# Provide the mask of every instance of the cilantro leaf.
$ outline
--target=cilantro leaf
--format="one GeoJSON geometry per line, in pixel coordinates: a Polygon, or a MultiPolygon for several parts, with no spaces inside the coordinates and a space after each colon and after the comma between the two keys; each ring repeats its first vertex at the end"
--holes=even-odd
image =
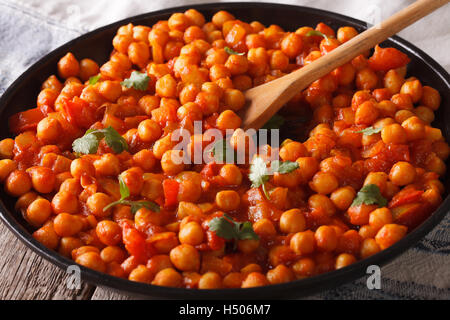
{"type": "Polygon", "coordinates": [[[286,161],[282,161],[276,160],[272,162],[271,167],[271,168],[273,172],[277,172],[282,174],[286,174],[291,172],[299,168],[299,166],[298,162],[286,161]]]}
{"type": "Polygon", "coordinates": [[[118,201],[113,202],[103,208],[104,213],[110,208],[119,204],[124,205],[129,205],[131,208],[131,212],[134,214],[142,208],[146,208],[152,211],[156,212],[160,212],[160,207],[156,203],[149,201],[132,201],[127,199],[130,195],[129,189],[120,174],[118,178],[119,182],[119,189],[121,197],[118,201]]]}
{"type": "Polygon", "coordinates": [[[283,125],[285,122],[285,118],[277,114],[276,114],[261,128],[264,129],[280,129],[283,125]]]}
{"type": "Polygon", "coordinates": [[[231,240],[235,241],[242,240],[258,240],[259,236],[254,232],[251,222],[248,221],[244,222],[235,222],[232,217],[225,214],[221,217],[217,217],[211,220],[208,225],[210,230],[215,232],[217,236],[224,238],[226,240],[231,240]]]}
{"type": "Polygon", "coordinates": [[[113,149],[114,152],[118,154],[125,150],[128,150],[128,146],[126,141],[113,127],[109,127],[103,130],[105,141],[110,148],[113,149]]]}
{"type": "Polygon", "coordinates": [[[320,36],[326,39],[328,39],[327,35],[326,35],[323,33],[319,31],[315,30],[312,30],[310,31],[305,35],[309,37],[310,36],[320,36]]]}
{"type": "Polygon", "coordinates": [[[388,201],[382,195],[378,186],[374,184],[369,184],[361,188],[353,202],[351,206],[358,206],[364,204],[368,205],[372,205],[376,204],[380,207],[383,207],[387,205],[388,201]]]}
{"type": "Polygon", "coordinates": [[[372,135],[378,133],[382,131],[382,127],[376,128],[375,128],[371,126],[359,131],[356,131],[356,133],[363,133],[365,135],[372,135]]]}
{"type": "Polygon", "coordinates": [[[236,155],[234,151],[234,150],[229,143],[229,140],[221,139],[223,140],[218,140],[214,145],[212,149],[212,152],[215,159],[216,163],[222,164],[223,163],[231,163],[228,161],[232,161],[236,159],[236,155]]]}
{"type": "Polygon", "coordinates": [[[98,74],[98,75],[90,77],[89,80],[89,85],[95,85],[101,78],[101,74],[98,74]]]}
{"type": "Polygon", "coordinates": [[[141,73],[137,71],[133,71],[130,76],[130,77],[121,82],[121,85],[126,87],[129,88],[133,88],[137,90],[143,91],[147,91],[149,82],[150,79],[146,73],[141,73]]]}
{"type": "Polygon", "coordinates": [[[261,186],[264,193],[267,198],[270,199],[268,192],[267,194],[265,183],[270,180],[270,175],[272,175],[276,172],[282,174],[286,174],[291,172],[299,168],[299,164],[296,162],[275,160],[271,162],[270,170],[268,169],[265,161],[260,157],[255,157],[250,167],[249,179],[252,183],[251,187],[256,188],[261,186]]]}
{"type": "Polygon", "coordinates": [[[235,51],[227,46],[224,48],[225,52],[226,52],[231,55],[245,55],[245,52],[239,53],[235,51]]]}
{"type": "Polygon", "coordinates": [[[114,152],[118,154],[124,151],[129,149],[125,139],[112,127],[109,127],[105,129],[95,130],[87,130],[84,136],[77,139],[73,141],[72,147],[74,152],[82,154],[93,154],[97,152],[100,140],[104,138],[106,143],[114,152]]]}
{"type": "Polygon", "coordinates": [[[74,152],[84,154],[91,154],[96,153],[99,145],[99,140],[95,134],[91,133],[88,133],[84,135],[84,136],[73,141],[72,147],[74,152]]]}

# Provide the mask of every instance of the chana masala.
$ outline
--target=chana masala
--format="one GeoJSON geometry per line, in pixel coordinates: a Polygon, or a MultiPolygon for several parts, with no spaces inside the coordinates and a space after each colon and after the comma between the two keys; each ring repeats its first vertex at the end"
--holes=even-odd
{"type": "Polygon", "coordinates": [[[409,56],[394,48],[376,48],[351,60],[297,94],[271,122],[271,128],[282,126],[283,114],[310,113],[309,134],[303,142],[285,139],[277,150],[264,145],[265,155],[250,156],[244,164],[222,163],[214,156],[211,162],[191,165],[174,161],[174,157],[192,156],[191,151],[213,142],[202,134],[194,134],[194,121],[201,121],[202,129],[235,130],[228,142],[232,150],[239,142],[250,143],[242,129],[238,113],[245,105],[244,91],[282,76],[312,62],[358,34],[354,27],[344,26],[335,31],[324,23],[289,32],[276,25],[265,26],[256,21],[247,24],[225,11],[216,12],[209,23],[199,11],[191,9],[150,26],[128,24],[119,28],[112,42],[114,48],[108,61],[100,66],[93,60],[68,53],[58,61],[57,75],[51,75],[42,85],[35,108],[13,115],[8,121],[14,137],[0,141],[0,178],[8,194],[17,198],[16,209],[35,230],[32,236],[46,246],[84,266],[110,275],[153,285],[205,289],[251,287],[288,282],[345,267],[391,246],[428,217],[441,204],[444,187],[438,178],[445,173],[449,148],[439,129],[431,126],[441,100],[439,92],[413,76],[406,77],[409,56]],[[189,133],[190,139],[186,151],[174,149],[177,142],[171,135],[177,128],[189,133]],[[277,151],[280,160],[267,161],[267,156],[277,151]]]}

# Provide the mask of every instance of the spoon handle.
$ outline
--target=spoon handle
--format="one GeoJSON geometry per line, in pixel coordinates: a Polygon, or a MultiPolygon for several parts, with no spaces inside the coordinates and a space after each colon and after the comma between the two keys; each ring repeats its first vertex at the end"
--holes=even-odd
{"type": "Polygon", "coordinates": [[[379,43],[449,2],[449,0],[418,0],[409,6],[398,12],[380,23],[361,33],[315,61],[291,73],[260,86],[250,89],[245,92],[246,99],[251,102],[247,108],[243,110],[242,125],[244,129],[261,127],[286,103],[300,91],[304,89],[314,81],[320,78],[364,52],[372,48],[379,43]]]}

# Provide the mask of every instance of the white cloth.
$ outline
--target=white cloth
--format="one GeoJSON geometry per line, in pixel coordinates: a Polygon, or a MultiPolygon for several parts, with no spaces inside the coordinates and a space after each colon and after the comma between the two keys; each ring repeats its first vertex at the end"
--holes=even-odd
{"type": "MultiPolygon", "coordinates": [[[[137,0],[0,0],[0,94],[4,92],[11,82],[19,76],[26,68],[56,47],[88,31],[124,18],[143,13],[176,6],[210,2],[212,1],[137,0]]],[[[368,290],[366,284],[367,276],[335,289],[323,292],[311,298],[328,299],[349,299],[353,298],[372,299],[450,299],[450,216],[448,216],[428,235],[421,242],[388,265],[382,268],[381,279],[381,290],[368,290]]],[[[423,50],[440,63],[448,72],[450,69],[450,56],[448,52],[450,41],[450,5],[447,5],[398,34],[423,50]]],[[[307,6],[333,11],[369,22],[375,23],[391,15],[395,12],[413,2],[413,0],[349,0],[345,1],[339,0],[266,0],[274,2],[307,6]]]]}

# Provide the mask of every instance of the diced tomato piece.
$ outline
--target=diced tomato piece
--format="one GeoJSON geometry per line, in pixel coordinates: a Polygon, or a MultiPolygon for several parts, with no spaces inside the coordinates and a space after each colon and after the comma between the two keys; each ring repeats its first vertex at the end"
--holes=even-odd
{"type": "Polygon", "coordinates": [[[387,71],[393,69],[399,68],[404,66],[410,62],[410,58],[405,54],[398,50],[394,48],[382,48],[376,45],[374,54],[369,58],[368,62],[370,68],[376,71],[387,71]]]}
{"type": "Polygon", "coordinates": [[[74,97],[73,100],[63,100],[64,111],[69,122],[77,127],[86,129],[90,127],[96,120],[95,114],[95,110],[91,107],[90,107],[88,103],[78,97],[74,97]]]}
{"type": "Polygon", "coordinates": [[[122,224],[122,236],[125,247],[129,254],[135,256],[140,260],[144,258],[146,254],[146,247],[147,247],[144,235],[126,222],[122,224]]]}
{"type": "Polygon", "coordinates": [[[419,202],[422,198],[423,191],[421,190],[417,190],[413,188],[407,188],[409,189],[404,189],[402,190],[394,196],[390,202],[388,207],[392,209],[401,205],[410,203],[419,202]]]}
{"type": "Polygon", "coordinates": [[[225,239],[218,236],[217,236],[215,232],[207,230],[209,231],[205,232],[207,233],[207,241],[208,245],[211,250],[218,250],[222,249],[225,244],[225,239]]]}
{"type": "Polygon", "coordinates": [[[172,179],[166,179],[162,182],[165,199],[165,207],[173,207],[177,204],[178,200],[177,199],[179,188],[179,184],[176,180],[172,179]]]}
{"type": "Polygon", "coordinates": [[[36,129],[37,125],[45,116],[42,111],[38,108],[34,108],[21,112],[17,113],[13,115],[9,118],[9,126],[11,131],[15,134],[19,134],[28,130],[32,130],[36,129]]]}
{"type": "Polygon", "coordinates": [[[409,203],[393,208],[392,207],[391,211],[395,223],[407,226],[410,230],[414,228],[424,221],[432,212],[432,208],[425,204],[417,203],[409,203]]]}

